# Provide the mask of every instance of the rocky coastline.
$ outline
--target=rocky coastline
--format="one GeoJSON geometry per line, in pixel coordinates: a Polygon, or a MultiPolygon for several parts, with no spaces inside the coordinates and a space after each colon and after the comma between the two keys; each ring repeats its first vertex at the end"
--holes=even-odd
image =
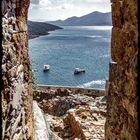
{"type": "MultiPolygon", "coordinates": [[[[104,138],[104,132],[106,112],[106,105],[107,95],[106,97],[105,92],[104,90],[104,95],[98,95],[99,91],[96,88],[95,92],[94,89],[88,91],[92,93],[91,94],[87,94],[88,89],[82,92],[78,89],[74,88],[71,89],[66,87],[46,87],[40,88],[38,87],[34,92],[33,97],[42,111],[43,112],[47,127],[48,126],[50,127],[49,131],[50,133],[58,137],[55,139],[64,140],[85,140],[98,139],[103,140],[104,138]],[[92,92],[94,92],[93,96],[92,92]]],[[[103,93],[102,89],[100,93],[103,93]]]]}
{"type": "Polygon", "coordinates": [[[32,21],[28,21],[28,35],[29,39],[33,39],[39,37],[39,36],[48,35],[49,33],[49,31],[55,31],[53,30],[64,29],[60,27],[55,25],[49,24],[45,22],[38,22],[32,21]]]}

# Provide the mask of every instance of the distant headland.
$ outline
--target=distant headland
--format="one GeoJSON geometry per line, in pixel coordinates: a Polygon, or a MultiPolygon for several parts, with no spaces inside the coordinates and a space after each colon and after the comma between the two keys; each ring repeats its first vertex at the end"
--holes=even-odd
{"type": "Polygon", "coordinates": [[[48,35],[49,33],[47,32],[52,31],[53,31],[57,29],[62,29],[62,28],[55,25],[50,24],[43,22],[29,21],[28,20],[28,25],[29,39],[31,39],[44,35],[48,35]]]}
{"type": "Polygon", "coordinates": [[[59,26],[111,26],[112,24],[112,17],[111,12],[103,13],[98,11],[94,11],[94,12],[88,14],[80,17],[75,17],[77,16],[70,17],[64,20],[48,21],[48,23],[53,24],[59,26]]]}
{"type": "Polygon", "coordinates": [[[44,22],[28,21],[28,27],[29,35],[29,39],[32,39],[38,37],[42,35],[47,35],[49,31],[53,31],[58,29],[62,29],[63,28],[58,26],[112,26],[112,21],[111,12],[104,13],[96,11],[93,12],[88,14],[80,17],[75,17],[77,16],[70,17],[65,20],[48,21],[44,22]]]}

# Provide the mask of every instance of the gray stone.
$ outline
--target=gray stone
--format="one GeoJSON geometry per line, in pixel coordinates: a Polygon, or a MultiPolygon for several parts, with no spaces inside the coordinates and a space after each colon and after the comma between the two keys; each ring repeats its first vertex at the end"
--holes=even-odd
{"type": "Polygon", "coordinates": [[[10,76],[12,77],[16,77],[17,67],[15,65],[9,72],[10,76]]]}
{"type": "Polygon", "coordinates": [[[3,64],[2,67],[2,73],[4,74],[6,71],[6,64],[3,64]]]}
{"type": "Polygon", "coordinates": [[[8,59],[7,64],[7,70],[11,69],[12,68],[12,64],[8,59]]]}
{"type": "Polygon", "coordinates": [[[10,47],[8,50],[9,57],[10,55],[11,61],[13,59],[15,55],[12,49],[10,47]]]}

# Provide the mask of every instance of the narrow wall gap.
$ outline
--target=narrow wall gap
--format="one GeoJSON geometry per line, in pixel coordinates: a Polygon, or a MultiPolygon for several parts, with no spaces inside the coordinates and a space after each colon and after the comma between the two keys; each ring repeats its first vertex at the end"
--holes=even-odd
{"type": "Polygon", "coordinates": [[[52,26],[46,28],[41,25],[36,25],[31,22],[29,24],[29,33],[31,29],[32,31],[31,38],[38,37],[40,38],[31,39],[29,45],[30,45],[29,53],[31,58],[33,62],[32,64],[35,71],[35,75],[37,79],[37,84],[46,85],[71,86],[75,87],[90,88],[100,88],[104,89],[105,87],[106,80],[108,80],[108,76],[110,56],[111,27],[111,13],[105,13],[107,14],[100,13],[92,9],[88,12],[81,14],[81,16],[86,15],[89,17],[83,17],[82,21],[78,22],[78,17],[75,11],[75,15],[67,17],[64,13],[59,19],[59,13],[62,13],[61,9],[58,8],[62,5],[62,8],[67,7],[66,2],[61,4],[58,2],[53,6],[57,9],[58,14],[57,16],[56,12],[51,4],[54,3],[51,1],[46,3],[43,1],[41,1],[35,5],[31,4],[29,12],[29,19],[37,22],[42,21],[46,22],[50,24],[57,25],[58,27],[52,26]],[[51,15],[49,10],[46,11],[46,17],[40,16],[39,12],[41,12],[40,7],[43,8],[42,4],[48,4],[48,9],[51,7],[53,12],[51,15]],[[77,75],[73,75],[74,71],[76,67],[85,69],[85,73],[77,75]],[[43,72],[43,68],[44,64],[50,64],[50,69],[47,73],[43,72]],[[46,30],[50,30],[48,36],[39,36],[46,34],[46,30]],[[63,29],[51,32],[51,30],[58,29],[60,25],[63,29]],[[61,18],[63,20],[69,18],[65,23],[59,20],[61,18]],[[38,6],[38,13],[33,9],[38,6]],[[55,22],[50,22],[50,20],[55,20],[55,22]],[[98,18],[97,22],[94,18],[98,18]],[[90,21],[86,21],[86,18],[90,21]],[[50,16],[47,13],[48,12],[50,16]]]}
{"type": "MultiPolygon", "coordinates": [[[[100,138],[104,138],[104,129],[106,109],[105,85],[108,78],[109,64],[110,59],[111,25],[111,13],[108,12],[104,13],[95,10],[86,14],[89,16],[94,15],[94,17],[88,19],[92,19],[97,22],[93,26],[89,25],[85,22],[80,21],[79,23],[84,25],[79,25],[73,26],[67,21],[75,22],[83,19],[78,18],[74,14],[74,17],[69,16],[65,25],[60,20],[56,21],[51,21],[47,19],[39,19],[39,13],[31,19],[34,21],[35,22],[28,22],[30,28],[29,29],[30,37],[32,38],[29,42],[30,47],[29,51],[31,59],[35,62],[32,63],[33,69],[37,70],[35,73],[38,79],[38,85],[37,90],[34,91],[34,98],[38,103],[39,107],[42,108],[47,124],[49,120],[54,125],[50,125],[51,129],[50,130],[59,137],[63,139],[66,138],[72,139],[76,138],[85,139],[91,136],[93,139],[100,138]],[[51,29],[61,27],[62,29],[51,31],[47,35],[44,31],[46,23],[37,23],[38,21],[45,22],[47,21],[50,24],[56,25],[56,27],[49,25],[51,29]],[[75,67],[83,68],[87,71],[83,74],[75,75],[73,74],[75,67]],[[46,72],[43,72],[43,64],[50,64],[50,70],[46,72]],[[91,131],[88,130],[88,122],[90,125],[91,131]],[[95,17],[100,20],[99,24],[95,19],[95,17]],[[43,33],[39,31],[42,25],[43,33]],[[100,132],[99,136],[96,135],[98,130],[100,132]],[[77,124],[74,126],[73,121],[77,124]],[[100,127],[98,127],[98,123],[100,123],[100,127]],[[78,120],[75,120],[77,116],[78,120]],[[96,112],[91,112],[94,110],[96,112]],[[85,133],[86,130],[88,134],[85,133]],[[102,108],[102,111],[99,110],[102,108]],[[86,127],[82,128],[81,126],[86,127]],[[96,129],[97,131],[93,131],[96,129]]],[[[38,6],[42,4],[47,4],[42,0],[41,2],[31,6],[30,12],[36,12],[32,9],[38,6]]],[[[50,6],[52,1],[46,2],[50,6]]],[[[65,8],[63,4],[62,9],[65,8]]],[[[81,17],[84,19],[86,17],[81,17]]]]}

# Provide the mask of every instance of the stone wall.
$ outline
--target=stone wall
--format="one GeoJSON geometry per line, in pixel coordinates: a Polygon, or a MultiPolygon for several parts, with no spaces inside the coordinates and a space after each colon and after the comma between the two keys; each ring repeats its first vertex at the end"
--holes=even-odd
{"type": "Polygon", "coordinates": [[[35,91],[36,93],[43,92],[49,93],[48,96],[50,95],[52,98],[53,94],[55,96],[59,95],[60,96],[66,96],[66,95],[68,96],[70,94],[76,94],[74,95],[78,94],[81,94],[90,96],[95,97],[105,96],[106,94],[106,93],[105,89],[101,89],[85,88],[76,87],[68,86],[56,86],[52,85],[54,86],[46,85],[39,85],[36,87],[36,91],[35,91]]]}
{"type": "Polygon", "coordinates": [[[28,45],[27,26],[26,21],[27,23],[27,17],[29,2],[29,0],[2,0],[2,26],[3,30],[2,32],[3,36],[2,43],[3,54],[2,61],[2,116],[3,122],[2,126],[3,130],[2,138],[4,139],[23,140],[31,140],[35,138],[33,136],[34,134],[33,116],[32,109],[32,94],[30,76],[30,67],[28,53],[28,45]]]}
{"type": "Polygon", "coordinates": [[[105,90],[103,89],[88,89],[75,87],[71,87],[65,86],[66,87],[57,86],[53,86],[41,85],[37,87],[35,91],[34,89],[33,95],[33,99],[37,101],[39,105],[40,108],[46,113],[48,113],[55,116],[60,116],[58,117],[65,115],[68,110],[72,108],[75,108],[76,106],[80,106],[88,104],[86,103],[89,102],[95,102],[94,100],[98,97],[102,97],[106,98],[105,94],[105,90]]]}
{"type": "Polygon", "coordinates": [[[138,44],[137,15],[137,1],[135,0],[111,0],[112,4],[112,20],[113,26],[112,33],[111,50],[111,54],[113,62],[111,64],[110,62],[109,81],[109,89],[108,96],[107,111],[107,115],[105,131],[105,139],[108,140],[136,140],[137,138],[138,127],[137,116],[137,86],[136,88],[137,82],[137,69],[136,71],[137,64],[138,44]]]}

